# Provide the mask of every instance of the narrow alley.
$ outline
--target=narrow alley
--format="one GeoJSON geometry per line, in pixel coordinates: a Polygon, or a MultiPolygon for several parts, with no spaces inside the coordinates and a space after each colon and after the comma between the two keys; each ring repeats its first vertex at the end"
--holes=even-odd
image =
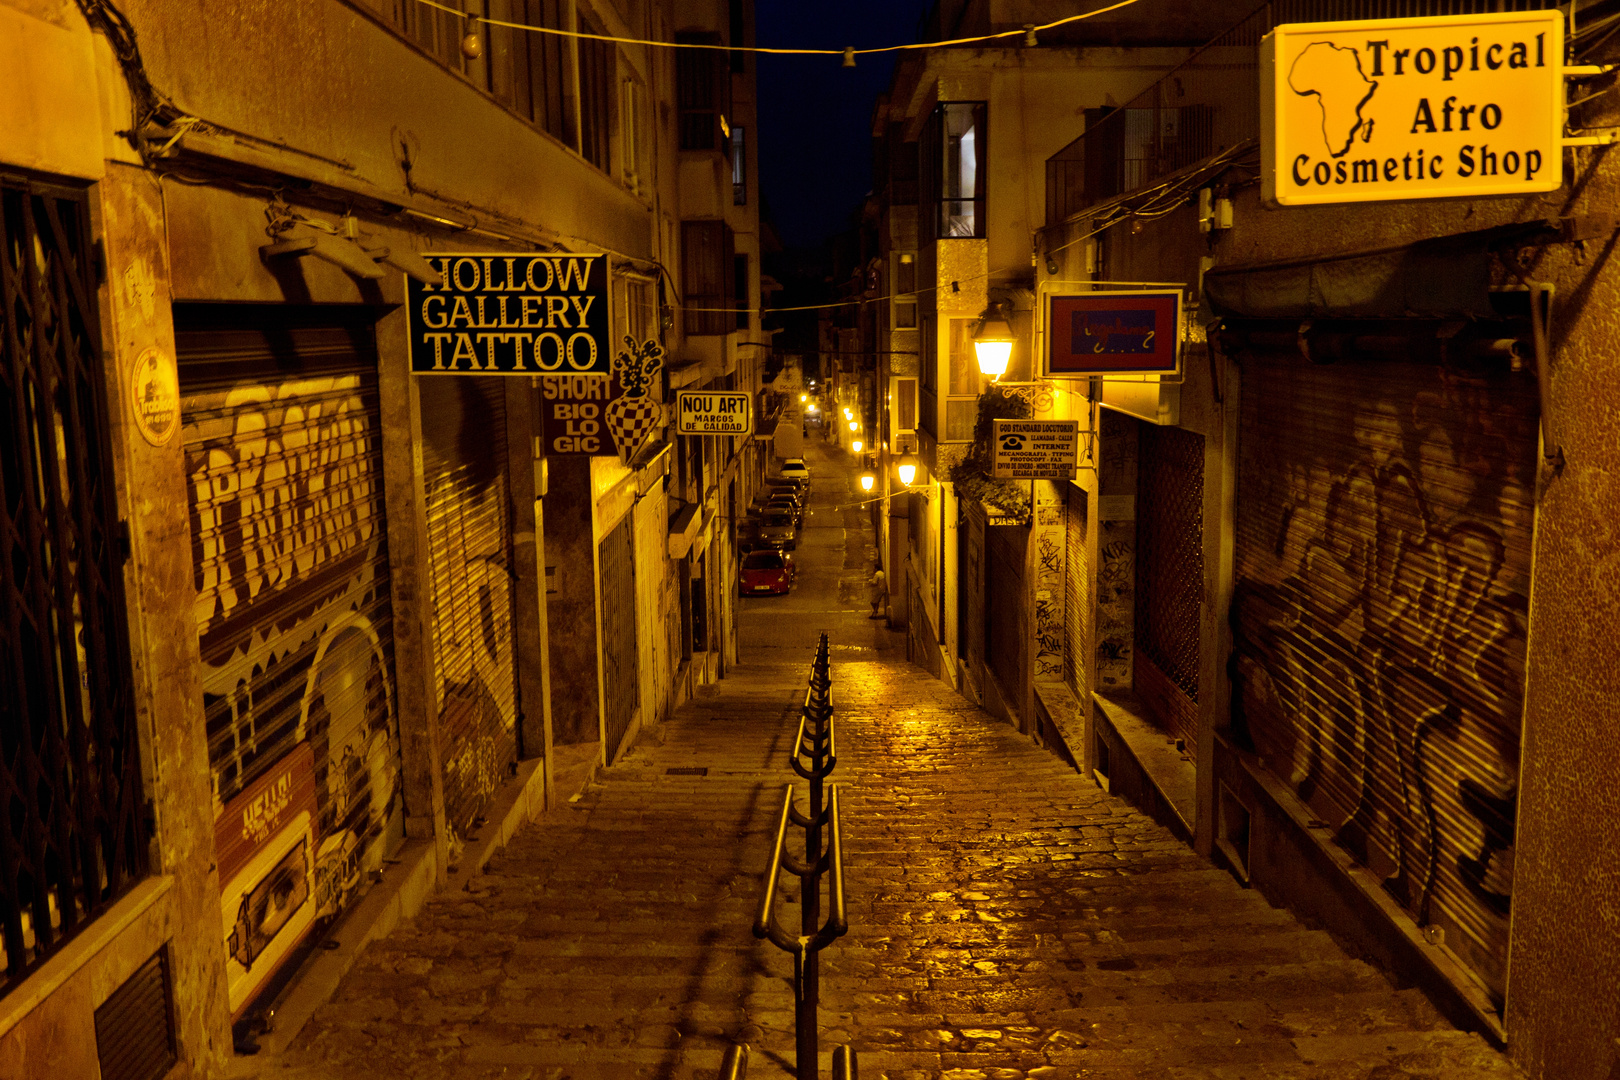
{"type": "Polygon", "coordinates": [[[731,1041],[751,1045],[750,1080],[793,1075],[792,961],[750,933],[797,720],[817,632],[828,626],[861,642],[833,641],[833,697],[837,710],[850,933],[823,953],[822,1068],[835,1044],[851,1042],[868,1080],[1123,1080],[1141,1078],[1312,1080],[1485,1080],[1517,1074],[1476,1036],[1452,1029],[1417,990],[1405,990],[1193,854],[1185,844],[907,662],[849,597],[866,568],[844,557],[870,548],[870,527],[837,509],[849,500],[848,468],[821,451],[794,615],[744,612],[743,661],[712,695],[690,701],[571,803],[529,826],[478,876],[432,902],[416,920],[371,948],[281,1059],[237,1059],[248,1075],[288,1080],[399,1077],[414,1080],[613,1080],[714,1076],[731,1041]]]}

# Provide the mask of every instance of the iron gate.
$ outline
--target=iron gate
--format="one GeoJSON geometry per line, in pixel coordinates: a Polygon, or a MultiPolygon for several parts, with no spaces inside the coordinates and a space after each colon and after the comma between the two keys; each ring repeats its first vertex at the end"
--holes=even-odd
{"type": "Polygon", "coordinates": [[[1204,585],[1202,520],[1204,437],[1183,428],[1141,424],[1138,470],[1135,646],[1136,650],[1135,690],[1172,734],[1192,745],[1196,740],[1200,633],[1204,585]]]}
{"type": "Polygon", "coordinates": [[[0,971],[0,994],[7,991],[149,872],[114,486],[86,192],[13,177],[0,177],[0,807],[0,971]]]}

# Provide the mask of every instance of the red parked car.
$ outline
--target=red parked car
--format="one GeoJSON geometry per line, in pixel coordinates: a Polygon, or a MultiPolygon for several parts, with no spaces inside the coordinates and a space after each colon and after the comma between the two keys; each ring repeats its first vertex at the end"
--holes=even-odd
{"type": "Polygon", "coordinates": [[[791,557],[782,551],[771,549],[750,551],[743,557],[740,573],[740,591],[742,595],[755,595],[766,594],[783,595],[789,591],[795,575],[795,570],[791,557]]]}

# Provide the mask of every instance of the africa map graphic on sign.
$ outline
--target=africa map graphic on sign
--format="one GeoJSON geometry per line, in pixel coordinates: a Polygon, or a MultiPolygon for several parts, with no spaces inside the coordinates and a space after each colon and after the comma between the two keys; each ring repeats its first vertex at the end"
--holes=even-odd
{"type": "Polygon", "coordinates": [[[1302,50],[1291,67],[1288,80],[1291,88],[1300,96],[1315,96],[1322,113],[1322,134],[1330,156],[1337,158],[1347,153],[1359,131],[1364,142],[1370,140],[1374,120],[1363,116],[1363,110],[1376,91],[1378,84],[1363,73],[1358,49],[1341,47],[1328,42],[1313,42],[1302,50]]]}

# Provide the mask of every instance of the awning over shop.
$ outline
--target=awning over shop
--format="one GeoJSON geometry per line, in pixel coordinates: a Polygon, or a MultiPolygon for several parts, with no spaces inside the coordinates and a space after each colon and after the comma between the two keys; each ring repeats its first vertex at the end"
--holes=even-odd
{"type": "Polygon", "coordinates": [[[1272,319],[1343,318],[1498,318],[1490,296],[1490,261],[1492,253],[1560,234],[1557,223],[1538,220],[1415,242],[1409,245],[1364,252],[1217,268],[1204,275],[1204,293],[1213,312],[1229,318],[1272,319]]]}

